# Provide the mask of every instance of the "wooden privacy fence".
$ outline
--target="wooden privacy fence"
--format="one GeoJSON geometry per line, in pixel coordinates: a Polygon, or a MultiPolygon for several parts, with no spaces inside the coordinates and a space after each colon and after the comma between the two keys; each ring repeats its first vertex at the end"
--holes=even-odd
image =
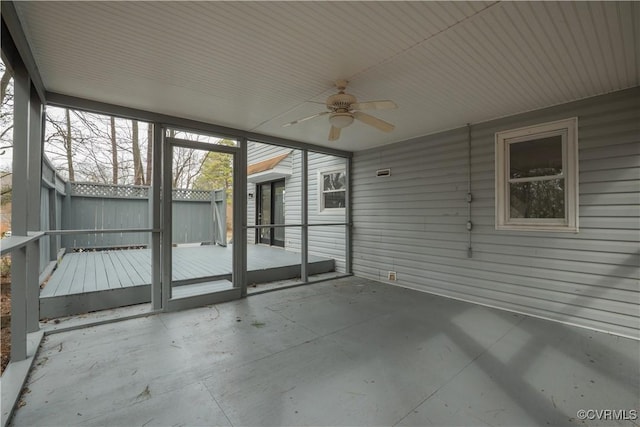
{"type": "MultiPolygon", "coordinates": [[[[70,196],[65,198],[62,211],[63,229],[132,229],[149,228],[151,211],[150,188],[143,186],[127,186],[103,184],[67,183],[70,196]]],[[[173,244],[190,243],[217,243],[226,245],[226,241],[216,239],[218,227],[217,222],[222,221],[221,227],[225,227],[226,196],[216,198],[217,191],[182,189],[174,189],[172,201],[173,216],[172,225],[172,240],[173,244]],[[215,207],[221,204],[225,206],[215,207]]],[[[150,243],[150,233],[129,233],[107,234],[97,232],[92,234],[62,236],[62,246],[69,248],[96,248],[144,245],[150,243]]]]}
{"type": "MultiPolygon", "coordinates": [[[[139,229],[150,228],[151,207],[151,192],[149,186],[119,185],[88,183],[67,182],[56,173],[50,163],[46,159],[43,165],[43,173],[41,199],[41,230],[84,230],[139,229]]],[[[172,242],[176,244],[189,243],[213,243],[226,246],[226,190],[208,190],[174,189],[172,200],[172,242]]],[[[49,261],[55,259],[60,248],[80,248],[84,249],[141,246],[150,245],[151,238],[150,233],[101,233],[97,230],[95,233],[57,236],[46,236],[40,246],[41,258],[40,272],[49,261]]]]}

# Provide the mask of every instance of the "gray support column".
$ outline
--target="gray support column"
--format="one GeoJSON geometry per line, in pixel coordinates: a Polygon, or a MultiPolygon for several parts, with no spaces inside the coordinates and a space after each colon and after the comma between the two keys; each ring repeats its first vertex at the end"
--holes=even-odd
{"type": "MultiPolygon", "coordinates": [[[[57,211],[56,206],[57,192],[55,187],[48,190],[49,194],[48,212],[49,218],[49,230],[57,230],[57,211]]],[[[59,236],[49,236],[49,261],[53,261],[57,259],[58,246],[59,236]]]]}
{"type": "MultiPolygon", "coordinates": [[[[41,199],[42,151],[42,105],[35,89],[31,86],[29,109],[29,123],[27,181],[27,231],[40,231],[41,199]]],[[[40,289],[39,285],[40,259],[40,240],[35,240],[28,245],[26,250],[27,262],[26,292],[27,332],[34,332],[39,330],[39,299],[40,289]]]]}
{"type": "MultiPolygon", "coordinates": [[[[152,229],[157,230],[162,229],[161,216],[162,205],[161,200],[162,164],[162,152],[163,130],[159,123],[153,123],[152,170],[151,197],[149,202],[150,208],[150,224],[152,229]]],[[[152,310],[158,310],[163,308],[162,291],[162,267],[161,232],[151,232],[151,276],[151,285],[152,293],[151,298],[152,310]]]]}
{"type": "MultiPolygon", "coordinates": [[[[72,190],[71,182],[67,181],[65,183],[65,194],[64,198],[62,202],[61,211],[61,219],[62,229],[73,229],[72,224],[71,194],[72,190]]],[[[73,235],[61,235],[61,247],[67,248],[72,247],[73,235]]]]}
{"type": "Polygon", "coordinates": [[[248,142],[246,138],[240,138],[238,141],[240,152],[234,155],[233,188],[233,285],[240,288],[242,297],[247,296],[247,186],[247,146],[248,142]]]}
{"type": "Polygon", "coordinates": [[[352,202],[352,158],[350,157],[346,159],[347,163],[347,178],[346,183],[345,206],[345,219],[348,225],[345,226],[345,274],[352,274],[352,234],[353,230],[351,200],[352,202]]]}
{"type": "MultiPolygon", "coordinates": [[[[162,303],[162,308],[166,310],[168,306],[168,302],[171,297],[172,263],[172,164],[173,146],[164,140],[164,128],[160,128],[161,135],[160,142],[162,153],[162,186],[161,213],[162,233],[161,238],[162,258],[162,293],[161,297],[162,303]]],[[[155,136],[154,142],[158,140],[155,136]]],[[[154,130],[158,130],[157,126],[154,130]]]]}
{"type": "Polygon", "coordinates": [[[211,245],[216,245],[216,236],[217,232],[216,230],[218,219],[216,213],[216,194],[215,190],[210,192],[210,212],[211,212],[209,224],[209,240],[211,245]]]}
{"type": "MultiPolygon", "coordinates": [[[[12,235],[17,236],[27,236],[28,182],[28,157],[30,82],[28,74],[22,65],[14,66],[14,117],[13,140],[12,215],[12,235]]],[[[11,274],[12,278],[11,287],[12,300],[11,317],[11,361],[16,362],[26,359],[27,355],[26,348],[27,321],[26,308],[27,261],[26,248],[21,248],[12,252],[11,274]]]]}
{"type": "Polygon", "coordinates": [[[302,150],[301,173],[301,221],[302,225],[301,232],[301,282],[308,282],[308,150],[302,150]]]}
{"type": "Polygon", "coordinates": [[[11,267],[11,291],[12,295],[11,320],[11,361],[16,362],[27,359],[27,346],[26,342],[27,328],[26,303],[26,269],[27,259],[26,246],[11,252],[11,258],[12,262],[11,267]]]}

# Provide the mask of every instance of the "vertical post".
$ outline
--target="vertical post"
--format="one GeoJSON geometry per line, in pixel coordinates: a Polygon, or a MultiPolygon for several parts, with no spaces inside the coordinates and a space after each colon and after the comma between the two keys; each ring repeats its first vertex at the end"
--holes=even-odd
{"type": "Polygon", "coordinates": [[[472,248],[472,209],[472,194],[471,190],[472,180],[471,169],[472,165],[471,160],[471,144],[472,132],[471,125],[469,122],[467,125],[468,134],[467,143],[467,176],[468,186],[467,190],[468,218],[467,224],[468,236],[468,240],[467,257],[471,259],[473,255],[472,248]]]}
{"type": "Polygon", "coordinates": [[[301,232],[301,282],[308,282],[308,151],[306,150],[302,150],[301,172],[301,221],[302,225],[301,232]]]}
{"type": "MultiPolygon", "coordinates": [[[[42,141],[42,104],[34,87],[30,89],[29,118],[28,157],[27,173],[28,177],[27,184],[27,231],[38,231],[42,228],[40,223],[41,205],[42,141]]],[[[40,259],[40,240],[35,240],[28,245],[26,250],[27,262],[26,292],[27,332],[34,332],[39,330],[39,299],[40,289],[39,285],[40,259]]]]}
{"type": "MultiPolygon", "coordinates": [[[[161,239],[162,249],[162,306],[164,310],[168,307],[168,302],[171,298],[172,266],[172,179],[173,177],[172,168],[173,146],[165,140],[163,135],[161,144],[162,148],[162,198],[161,202],[162,210],[161,218],[163,231],[161,239]]],[[[161,131],[164,133],[164,127],[161,131]]]]}
{"type": "MultiPolygon", "coordinates": [[[[71,207],[72,190],[72,186],[70,181],[65,181],[65,196],[61,207],[61,211],[62,229],[72,229],[72,219],[73,211],[71,207]]],[[[69,242],[73,242],[73,235],[61,235],[61,246],[68,248],[74,246],[69,242]]]]}
{"type": "MultiPolygon", "coordinates": [[[[153,142],[148,142],[153,144],[152,149],[152,175],[150,207],[150,225],[153,230],[160,230],[162,228],[161,215],[162,152],[163,138],[163,130],[160,124],[155,123],[148,125],[153,127],[153,142]]],[[[162,233],[158,231],[151,232],[151,273],[151,287],[152,291],[151,300],[152,310],[158,310],[163,308],[162,289],[162,260],[161,239],[162,233]]]]}
{"type": "Polygon", "coordinates": [[[346,183],[345,206],[345,219],[347,223],[345,227],[345,274],[353,274],[352,267],[352,211],[351,207],[352,193],[352,157],[347,157],[347,166],[346,170],[347,176],[346,183]]]}
{"type": "Polygon", "coordinates": [[[216,190],[211,190],[211,221],[209,221],[209,240],[213,246],[218,242],[218,222],[220,219],[216,210],[216,190]]]}
{"type": "Polygon", "coordinates": [[[234,166],[233,175],[233,247],[233,283],[234,287],[240,287],[242,297],[247,296],[247,186],[247,144],[248,142],[246,138],[239,138],[238,142],[240,150],[234,154],[233,161],[234,166]]]}
{"type": "MultiPolygon", "coordinates": [[[[49,194],[48,203],[49,227],[50,230],[54,230],[57,229],[57,213],[56,204],[57,192],[55,186],[55,176],[54,178],[54,188],[48,190],[49,194]]],[[[58,244],[57,244],[59,236],[52,235],[54,236],[49,236],[49,261],[53,261],[57,259],[58,244]]]]}
{"type": "MultiPolygon", "coordinates": [[[[14,68],[14,118],[13,141],[12,212],[12,232],[14,236],[27,236],[28,184],[28,169],[30,80],[27,71],[22,64],[17,64],[14,68]]],[[[16,362],[26,359],[27,355],[26,345],[27,323],[26,307],[27,259],[26,248],[21,248],[12,252],[11,281],[12,306],[11,311],[11,361],[16,362]]]]}

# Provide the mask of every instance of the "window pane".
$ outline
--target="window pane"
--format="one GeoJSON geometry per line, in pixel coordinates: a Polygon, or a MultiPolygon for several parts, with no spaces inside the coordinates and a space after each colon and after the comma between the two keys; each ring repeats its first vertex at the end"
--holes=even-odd
{"type": "Polygon", "coordinates": [[[564,179],[553,179],[549,180],[517,183],[510,183],[510,206],[511,218],[565,218],[564,193],[564,179]]]}
{"type": "Polygon", "coordinates": [[[345,172],[337,172],[335,173],[331,173],[323,176],[324,191],[339,190],[344,189],[346,181],[346,176],[345,172]]]}
{"type": "Polygon", "coordinates": [[[544,138],[509,144],[510,166],[510,178],[517,178],[556,175],[562,173],[562,135],[555,135],[555,136],[544,138]]]}
{"type": "MultiPolygon", "coordinates": [[[[259,211],[258,215],[259,219],[259,224],[264,225],[268,225],[272,223],[271,202],[271,183],[261,184],[260,189],[261,197],[259,211]]],[[[261,239],[265,239],[267,244],[269,243],[270,237],[270,228],[260,228],[260,235],[261,239]]]]}
{"type": "Polygon", "coordinates": [[[339,208],[345,208],[345,191],[338,191],[336,192],[324,193],[324,209],[339,208]]]}
{"type": "MultiPolygon", "coordinates": [[[[273,213],[274,218],[273,219],[273,224],[285,224],[285,181],[282,181],[273,183],[274,200],[273,213]]],[[[280,241],[284,242],[285,238],[285,228],[274,228],[274,239],[280,241]]]]}

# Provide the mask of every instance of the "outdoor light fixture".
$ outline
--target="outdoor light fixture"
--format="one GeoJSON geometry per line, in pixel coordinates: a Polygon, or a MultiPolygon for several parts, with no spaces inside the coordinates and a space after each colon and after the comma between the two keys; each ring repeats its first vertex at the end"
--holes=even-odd
{"type": "Polygon", "coordinates": [[[337,112],[339,113],[334,113],[330,115],[329,120],[330,124],[334,127],[339,128],[343,128],[348,126],[353,123],[354,119],[353,115],[349,113],[343,113],[337,112]]]}

